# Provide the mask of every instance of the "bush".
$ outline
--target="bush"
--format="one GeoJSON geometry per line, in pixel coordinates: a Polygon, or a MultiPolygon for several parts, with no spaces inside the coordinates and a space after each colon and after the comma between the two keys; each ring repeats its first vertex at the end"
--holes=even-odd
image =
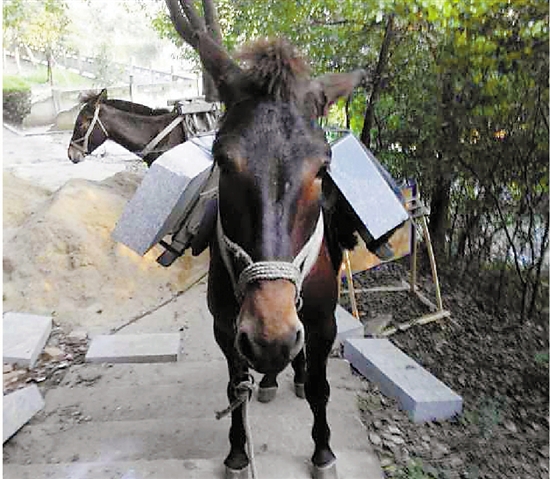
{"type": "Polygon", "coordinates": [[[31,87],[26,81],[18,77],[10,76],[3,76],[3,112],[4,120],[17,125],[21,125],[22,121],[31,111],[31,87]]]}

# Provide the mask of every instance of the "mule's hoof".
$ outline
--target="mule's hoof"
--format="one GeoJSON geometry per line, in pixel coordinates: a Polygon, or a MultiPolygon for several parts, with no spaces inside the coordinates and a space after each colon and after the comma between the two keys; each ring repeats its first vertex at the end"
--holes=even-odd
{"type": "Polygon", "coordinates": [[[271,401],[275,398],[277,391],[277,387],[270,387],[264,388],[260,387],[258,390],[258,395],[257,397],[259,402],[266,403],[271,401]]]}
{"type": "Polygon", "coordinates": [[[248,465],[241,469],[233,469],[226,466],[225,469],[225,479],[249,479],[249,472],[250,468],[249,465],[248,465]]]}
{"type": "Polygon", "coordinates": [[[336,459],[328,464],[322,467],[314,465],[312,467],[312,479],[338,479],[338,476],[336,466],[336,459]]]}
{"type": "Polygon", "coordinates": [[[305,399],[305,385],[302,383],[294,383],[294,387],[295,395],[299,398],[305,399]]]}

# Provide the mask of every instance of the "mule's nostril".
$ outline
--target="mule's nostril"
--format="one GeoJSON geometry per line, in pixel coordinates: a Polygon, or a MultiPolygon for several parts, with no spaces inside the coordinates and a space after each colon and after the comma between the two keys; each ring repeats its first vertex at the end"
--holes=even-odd
{"type": "Polygon", "coordinates": [[[241,332],[238,336],[237,341],[237,345],[238,349],[243,356],[251,360],[253,359],[253,350],[251,342],[246,332],[241,332]]]}

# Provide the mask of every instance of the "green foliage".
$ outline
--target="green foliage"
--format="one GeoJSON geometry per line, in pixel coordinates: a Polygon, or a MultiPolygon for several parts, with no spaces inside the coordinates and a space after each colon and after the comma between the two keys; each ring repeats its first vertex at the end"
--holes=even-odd
{"type": "Polygon", "coordinates": [[[422,463],[419,459],[413,459],[402,469],[396,472],[396,473],[393,477],[396,479],[437,479],[438,475],[437,471],[430,471],[434,468],[424,467],[422,463]]]}
{"type": "Polygon", "coordinates": [[[3,92],[10,91],[25,91],[30,89],[29,82],[22,78],[18,76],[4,75],[3,78],[3,92]]]}
{"type": "Polygon", "coordinates": [[[39,49],[54,50],[61,45],[66,34],[69,21],[67,14],[67,3],[63,0],[36,0],[29,2],[22,0],[5,0],[3,4],[4,40],[8,39],[10,43],[25,44],[33,48],[39,49]]]}
{"type": "Polygon", "coordinates": [[[31,110],[31,89],[29,84],[24,80],[18,77],[12,76],[3,76],[3,116],[6,121],[19,125],[21,124],[25,116],[29,114],[31,110]]]}
{"type": "Polygon", "coordinates": [[[549,363],[549,352],[547,351],[539,351],[535,353],[534,358],[534,359],[536,363],[548,365],[549,363]]]}
{"type": "MultiPolygon", "coordinates": [[[[369,70],[380,87],[375,98],[370,147],[395,177],[416,179],[426,202],[439,209],[440,218],[430,217],[444,229],[435,240],[442,242],[440,251],[453,261],[466,263],[469,274],[495,262],[517,273],[521,292],[518,307],[524,315],[530,315],[540,293],[540,275],[544,255],[548,248],[549,211],[548,122],[548,4],[542,0],[469,0],[465,2],[446,0],[314,0],[307,2],[284,0],[219,0],[217,4],[225,44],[231,51],[243,42],[259,36],[285,35],[310,58],[314,74],[364,67],[369,70]],[[389,15],[393,22],[386,58],[380,56],[389,15]],[[437,203],[442,185],[448,185],[448,203],[437,203]]],[[[355,92],[346,109],[343,101],[333,108],[327,123],[348,126],[357,134],[361,132],[371,91],[355,92]]],[[[165,11],[155,18],[155,26],[162,35],[180,42],[165,11]]]]}

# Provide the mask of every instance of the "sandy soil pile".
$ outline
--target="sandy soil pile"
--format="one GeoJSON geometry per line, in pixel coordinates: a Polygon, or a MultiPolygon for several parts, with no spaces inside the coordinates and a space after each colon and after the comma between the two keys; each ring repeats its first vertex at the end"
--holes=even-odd
{"type": "Polygon", "coordinates": [[[158,246],[142,257],[112,240],[110,235],[125,205],[141,181],[141,175],[126,170],[100,182],[78,179],[70,180],[53,193],[4,171],[4,311],[18,311],[36,314],[53,314],[60,323],[71,329],[83,328],[91,332],[106,332],[171,298],[191,284],[206,271],[207,255],[195,259],[186,254],[169,268],[160,267],[155,260],[163,249],[158,246]]]}

